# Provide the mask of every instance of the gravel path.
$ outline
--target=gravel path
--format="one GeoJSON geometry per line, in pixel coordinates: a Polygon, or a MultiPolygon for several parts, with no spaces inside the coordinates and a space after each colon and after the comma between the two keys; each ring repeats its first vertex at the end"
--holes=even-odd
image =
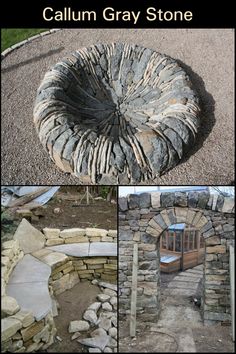
{"type": "Polygon", "coordinates": [[[233,54],[234,32],[230,29],[134,29],[65,29],[41,38],[37,39],[10,53],[2,62],[2,184],[78,184],[78,179],[59,171],[42,147],[37,136],[33,123],[32,114],[36,90],[46,71],[61,58],[82,46],[86,46],[99,42],[120,41],[139,44],[169,55],[178,60],[190,76],[202,100],[202,128],[196,145],[184,162],[160,178],[156,179],[153,183],[162,185],[181,184],[223,184],[230,184],[234,179],[234,122],[233,105],[234,101],[233,82],[233,54]]]}

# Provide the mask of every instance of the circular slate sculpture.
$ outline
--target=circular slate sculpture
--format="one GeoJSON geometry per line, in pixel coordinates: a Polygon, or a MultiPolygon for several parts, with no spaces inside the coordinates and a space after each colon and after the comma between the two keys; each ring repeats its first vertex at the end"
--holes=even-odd
{"type": "Polygon", "coordinates": [[[174,59],[152,50],[135,45],[119,43],[99,44],[86,48],[82,48],[55,65],[45,76],[38,89],[34,112],[34,120],[41,142],[49,153],[52,159],[63,171],[71,173],[79,177],[81,183],[120,184],[143,182],[147,182],[164,173],[179,163],[185,153],[193,144],[200,124],[198,99],[195,93],[191,88],[189,77],[174,59]]]}

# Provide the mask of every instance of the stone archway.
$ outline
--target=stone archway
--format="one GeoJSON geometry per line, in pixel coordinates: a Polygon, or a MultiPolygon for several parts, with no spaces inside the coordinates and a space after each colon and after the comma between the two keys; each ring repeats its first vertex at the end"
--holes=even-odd
{"type": "Polygon", "coordinates": [[[120,296],[120,313],[127,314],[130,308],[131,279],[132,269],[132,249],[134,243],[138,243],[139,257],[138,290],[137,313],[141,315],[143,320],[157,319],[160,307],[160,257],[159,240],[163,231],[173,224],[180,223],[190,224],[199,229],[205,240],[204,282],[203,299],[203,318],[205,324],[224,323],[230,323],[231,319],[230,308],[229,250],[229,245],[234,243],[234,200],[220,195],[211,195],[206,192],[192,192],[160,193],[156,192],[150,194],[130,195],[126,198],[120,198],[119,203],[120,218],[119,227],[119,248],[120,274],[119,278],[120,296]]]}

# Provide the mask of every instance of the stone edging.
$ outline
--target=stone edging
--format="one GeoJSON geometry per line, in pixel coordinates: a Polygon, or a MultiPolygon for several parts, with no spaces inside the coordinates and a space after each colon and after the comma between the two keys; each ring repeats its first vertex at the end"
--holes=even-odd
{"type": "Polygon", "coordinates": [[[43,37],[52,33],[62,30],[62,29],[55,28],[47,31],[42,32],[36,35],[30,37],[13,45],[6,49],[1,53],[1,59],[3,59],[13,51],[23,46],[24,44],[29,43],[34,40],[38,38],[43,37]]]}

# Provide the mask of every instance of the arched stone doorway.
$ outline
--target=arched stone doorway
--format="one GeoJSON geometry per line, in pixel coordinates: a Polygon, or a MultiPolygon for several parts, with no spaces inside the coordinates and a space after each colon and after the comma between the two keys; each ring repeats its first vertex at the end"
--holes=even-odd
{"type": "Polygon", "coordinates": [[[119,203],[119,281],[120,294],[119,296],[120,314],[128,314],[130,309],[131,280],[132,272],[132,258],[133,244],[138,243],[139,256],[138,261],[139,268],[138,275],[137,308],[137,314],[142,316],[142,320],[157,320],[160,308],[160,252],[159,241],[162,233],[172,224],[183,223],[195,226],[203,236],[205,240],[204,278],[203,283],[203,319],[205,324],[226,323],[231,323],[230,296],[229,257],[229,245],[234,243],[234,200],[220,195],[211,195],[206,192],[190,192],[162,193],[156,192],[151,194],[147,193],[130,195],[126,198],[120,198],[119,203]]]}

